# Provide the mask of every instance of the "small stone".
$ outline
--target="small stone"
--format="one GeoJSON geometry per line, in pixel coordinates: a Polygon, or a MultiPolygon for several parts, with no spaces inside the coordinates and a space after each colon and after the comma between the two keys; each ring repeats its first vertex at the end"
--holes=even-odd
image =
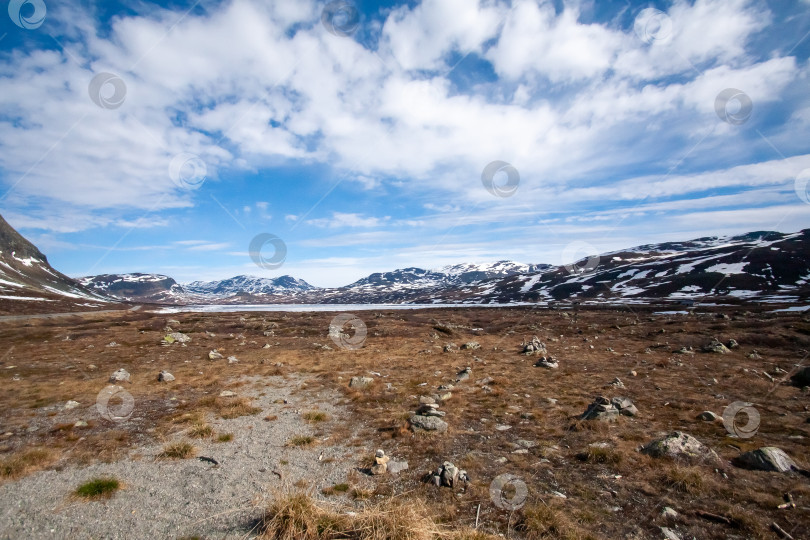
{"type": "Polygon", "coordinates": [[[632,370],[628,373],[632,376],[635,377],[637,376],[637,372],[634,370],[632,370]]]}
{"type": "Polygon", "coordinates": [[[208,353],[208,358],[211,360],[218,360],[224,358],[224,356],[219,352],[215,349],[208,353]]]}
{"type": "Polygon", "coordinates": [[[79,406],[81,404],[78,402],[73,400],[69,400],[65,405],[64,408],[66,410],[70,410],[75,408],[79,406]]]}
{"type": "Polygon", "coordinates": [[[227,359],[229,364],[232,364],[237,363],[240,361],[234,356],[229,356],[227,359]]]}
{"type": "Polygon", "coordinates": [[[481,347],[479,343],[475,341],[471,341],[471,342],[464,343],[461,347],[462,350],[473,350],[480,349],[481,347]]]}
{"type": "Polygon", "coordinates": [[[672,519],[677,518],[678,514],[678,512],[673,509],[669,507],[664,507],[659,515],[663,518],[668,519],[672,519]]]}
{"type": "Polygon", "coordinates": [[[237,394],[235,392],[228,390],[224,390],[218,395],[221,397],[235,397],[237,394]]]}
{"type": "Polygon", "coordinates": [[[86,427],[88,427],[88,423],[86,421],[80,420],[76,422],[75,422],[73,426],[77,428],[86,427]]]}
{"type": "Polygon", "coordinates": [[[510,425],[498,425],[494,428],[498,431],[506,431],[512,429],[512,426],[510,425]]]}
{"type": "Polygon", "coordinates": [[[704,411],[696,417],[700,420],[708,422],[713,422],[717,420],[718,420],[718,415],[717,415],[711,411],[704,411]]]}
{"type": "Polygon", "coordinates": [[[420,396],[419,399],[419,403],[425,405],[435,404],[436,402],[437,401],[433,398],[428,396],[420,396]]]}
{"type": "Polygon", "coordinates": [[[175,377],[170,373],[169,372],[164,370],[165,371],[161,371],[158,375],[158,381],[161,382],[170,382],[175,381],[175,377]]]}

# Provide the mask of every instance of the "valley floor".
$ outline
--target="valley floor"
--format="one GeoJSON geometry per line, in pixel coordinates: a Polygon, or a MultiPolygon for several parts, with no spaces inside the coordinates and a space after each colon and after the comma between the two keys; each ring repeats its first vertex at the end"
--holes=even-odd
{"type": "Polygon", "coordinates": [[[396,503],[419,513],[410,538],[484,538],[499,534],[514,538],[663,538],[668,532],[682,538],[777,538],[772,523],[799,539],[810,530],[810,479],[799,474],[745,470],[730,463],[742,452],[767,446],[780,447],[802,467],[810,467],[810,394],[788,380],[810,351],[810,319],[801,312],[762,312],[735,307],[688,314],[654,314],[653,308],[565,311],[529,308],[459,308],[358,312],[368,335],[330,333],[336,312],[152,313],[142,310],[67,317],[0,320],[0,538],[217,538],[272,537],[271,520],[279,515],[278,501],[296,501],[290,494],[303,493],[340,524],[396,503]],[[683,462],[641,454],[638,447],[675,429],[691,434],[720,455],[720,465],[683,462]],[[578,419],[596,396],[630,398],[640,412],[610,422],[578,419]],[[738,436],[719,419],[709,423],[696,417],[706,410],[721,416],[736,402],[748,402],[759,417],[751,435],[738,436]],[[422,398],[435,399],[448,427],[445,433],[414,431],[409,423],[422,398]],[[467,472],[470,481],[443,488],[423,480],[447,460],[467,472]],[[560,368],[535,367],[538,357],[522,354],[522,343],[537,335],[560,368]],[[376,449],[410,466],[399,473],[371,474],[376,449]],[[81,485],[98,478],[117,481],[118,488],[89,498],[76,492],[81,485]],[[739,344],[724,354],[702,351],[712,338],[739,344]],[[499,500],[492,481],[506,473],[517,479],[499,500]],[[121,368],[130,374],[129,381],[110,383],[110,376],[121,368]],[[157,381],[160,371],[171,372],[174,381],[157,381]]]}

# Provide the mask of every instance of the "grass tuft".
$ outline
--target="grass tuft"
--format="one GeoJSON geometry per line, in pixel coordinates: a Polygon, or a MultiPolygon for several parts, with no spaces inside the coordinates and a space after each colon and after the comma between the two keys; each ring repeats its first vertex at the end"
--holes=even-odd
{"type": "Polygon", "coordinates": [[[117,479],[110,477],[95,478],[83,484],[76,489],[75,494],[80,497],[87,499],[109,499],[120,487],[120,483],[117,479]]]}
{"type": "Polygon", "coordinates": [[[327,413],[320,411],[308,411],[302,415],[304,420],[310,423],[316,423],[323,422],[329,419],[329,415],[327,413]]]}
{"type": "Polygon", "coordinates": [[[288,441],[288,445],[298,447],[306,447],[310,446],[315,443],[315,439],[311,436],[306,436],[300,435],[292,438],[288,441]]]}
{"type": "Polygon", "coordinates": [[[164,447],[163,452],[157,456],[158,458],[171,459],[187,459],[196,456],[196,448],[192,445],[188,443],[173,443],[164,447]]]}
{"type": "Polygon", "coordinates": [[[47,467],[56,461],[56,457],[52,450],[47,449],[35,448],[22,451],[0,459],[0,479],[17,479],[30,473],[47,467]]]}

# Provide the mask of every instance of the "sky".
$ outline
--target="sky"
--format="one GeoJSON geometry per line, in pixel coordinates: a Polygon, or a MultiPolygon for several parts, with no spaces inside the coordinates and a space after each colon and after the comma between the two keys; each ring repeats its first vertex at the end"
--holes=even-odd
{"type": "Polygon", "coordinates": [[[137,272],[166,274],[181,282],[220,279],[243,274],[270,277],[290,275],[321,287],[346,285],[371,273],[409,267],[432,268],[463,262],[570,263],[585,256],[642,244],[766,230],[789,232],[810,227],[810,0],[677,0],[673,2],[504,0],[343,1],[279,0],[71,1],[11,0],[0,18],[0,214],[45,253],[53,266],[71,276],[137,272]]]}

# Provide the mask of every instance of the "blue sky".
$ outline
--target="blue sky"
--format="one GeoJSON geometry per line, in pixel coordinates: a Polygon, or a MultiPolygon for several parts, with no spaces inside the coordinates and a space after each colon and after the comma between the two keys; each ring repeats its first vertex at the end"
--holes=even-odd
{"type": "Polygon", "coordinates": [[[705,0],[667,2],[500,0],[357,1],[342,11],[356,9],[356,24],[345,28],[346,16],[322,19],[326,2],[275,0],[141,2],[15,0],[0,15],[0,214],[44,251],[56,268],[72,276],[119,272],[161,272],[183,282],[248,274],[270,277],[289,274],[319,286],[341,286],[378,270],[500,260],[560,264],[591,254],[639,244],[760,230],[793,231],[810,226],[807,181],[810,170],[810,5],[809,1],[705,0]],[[288,251],[281,267],[259,268],[248,253],[251,240],[264,232],[282,238],[288,251]],[[481,174],[494,160],[510,164],[520,177],[512,196],[502,196],[506,172],[496,174],[488,191],[481,174]]]}

